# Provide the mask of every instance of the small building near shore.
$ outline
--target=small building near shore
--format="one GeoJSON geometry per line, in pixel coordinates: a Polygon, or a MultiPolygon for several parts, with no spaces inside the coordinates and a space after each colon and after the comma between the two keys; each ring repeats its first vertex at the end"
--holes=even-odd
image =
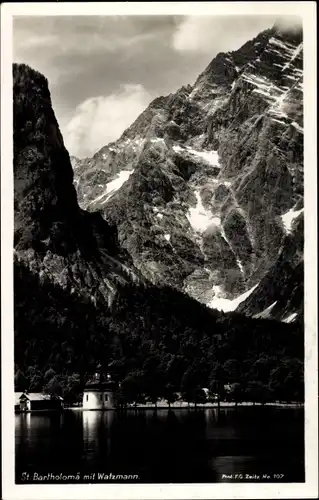
{"type": "Polygon", "coordinates": [[[114,395],[115,389],[115,383],[111,379],[109,374],[105,378],[98,370],[92,379],[88,381],[84,388],[83,397],[83,410],[106,410],[115,408],[115,399],[114,395]]]}
{"type": "Polygon", "coordinates": [[[15,392],[15,404],[14,408],[15,412],[19,412],[21,410],[20,403],[21,405],[20,398],[24,393],[22,392],[15,392]]]}
{"type": "Polygon", "coordinates": [[[22,393],[15,393],[15,411],[21,412],[38,411],[59,411],[63,410],[63,398],[59,396],[53,398],[49,395],[41,393],[32,393],[24,392],[22,393]]]}

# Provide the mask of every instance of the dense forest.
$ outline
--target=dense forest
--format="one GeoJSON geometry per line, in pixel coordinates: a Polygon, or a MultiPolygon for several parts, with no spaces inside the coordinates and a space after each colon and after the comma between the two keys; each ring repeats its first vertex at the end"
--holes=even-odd
{"type": "Polygon", "coordinates": [[[105,303],[92,302],[76,295],[33,274],[19,260],[15,260],[15,390],[43,391],[52,395],[63,395],[67,404],[79,400],[85,384],[100,363],[105,371],[110,371],[114,381],[121,384],[116,397],[120,403],[151,401],[155,403],[161,397],[172,403],[180,393],[185,401],[200,402],[206,398],[202,388],[208,388],[213,398],[216,393],[221,401],[226,397],[236,401],[240,400],[266,402],[275,400],[290,401],[303,401],[304,394],[303,375],[303,362],[304,350],[303,325],[299,323],[287,324],[269,320],[252,319],[236,313],[223,313],[209,309],[183,294],[166,287],[123,286],[111,308],[107,308],[105,303]],[[225,393],[225,384],[230,384],[231,392],[225,393]]]}

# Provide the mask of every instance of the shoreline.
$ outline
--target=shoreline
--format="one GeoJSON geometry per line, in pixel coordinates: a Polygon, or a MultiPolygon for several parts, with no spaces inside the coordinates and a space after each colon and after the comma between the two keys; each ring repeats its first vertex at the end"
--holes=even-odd
{"type": "Polygon", "coordinates": [[[170,406],[167,404],[157,404],[156,406],[153,404],[137,405],[128,406],[124,408],[107,408],[85,409],[81,406],[74,406],[66,407],[61,410],[49,410],[45,409],[41,410],[31,410],[23,411],[15,410],[15,414],[41,414],[62,413],[65,411],[117,411],[121,412],[125,411],[150,410],[187,410],[220,409],[234,409],[244,407],[273,407],[285,409],[285,408],[296,409],[304,408],[304,403],[298,403],[296,402],[292,403],[270,402],[264,404],[260,403],[245,402],[241,402],[236,405],[234,402],[221,402],[219,406],[217,403],[196,404],[190,403],[189,405],[183,402],[177,404],[175,403],[170,406]]]}
{"type": "Polygon", "coordinates": [[[237,404],[230,402],[223,402],[218,405],[217,403],[197,404],[196,406],[192,403],[188,405],[187,403],[175,404],[171,404],[171,407],[167,404],[158,404],[155,406],[154,404],[136,405],[128,406],[124,408],[102,409],[97,408],[96,410],[87,410],[82,407],[68,407],[63,410],[96,411],[116,411],[139,410],[177,410],[181,409],[185,410],[198,409],[225,409],[229,408],[250,407],[266,407],[291,408],[303,408],[305,403],[281,403],[277,402],[261,404],[262,403],[242,402],[237,404]]]}

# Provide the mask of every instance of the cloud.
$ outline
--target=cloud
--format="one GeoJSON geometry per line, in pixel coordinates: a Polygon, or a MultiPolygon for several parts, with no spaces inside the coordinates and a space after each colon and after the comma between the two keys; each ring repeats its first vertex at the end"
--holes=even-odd
{"type": "Polygon", "coordinates": [[[239,49],[244,43],[253,38],[262,31],[272,27],[275,23],[281,30],[291,30],[300,28],[302,24],[302,19],[297,16],[284,16],[264,15],[258,16],[254,15],[236,16],[186,16],[183,20],[177,27],[172,37],[172,45],[174,50],[180,52],[189,53],[193,52],[209,54],[213,57],[219,52],[224,52],[239,49]]]}
{"type": "Polygon", "coordinates": [[[90,98],[81,103],[76,109],[74,114],[66,126],[63,132],[65,139],[65,144],[70,154],[80,157],[91,156],[102,147],[111,142],[119,138],[126,128],[131,125],[138,116],[147,106],[151,102],[152,97],[141,84],[126,84],[120,86],[119,92],[111,94],[107,96],[101,96],[90,98]]]}
{"type": "Polygon", "coordinates": [[[15,16],[13,24],[13,52],[15,61],[27,63],[48,78],[53,106],[68,148],[72,154],[83,156],[90,155],[109,142],[119,137],[123,131],[149,103],[151,98],[173,92],[183,85],[194,82],[198,76],[218,53],[236,49],[263,30],[272,26],[276,21],[275,17],[242,15],[236,16],[141,16],[15,16]],[[140,85],[125,85],[133,82],[140,85]]]}
{"type": "Polygon", "coordinates": [[[53,26],[52,32],[46,33],[43,32],[43,27],[41,26],[42,30],[34,31],[27,26],[15,31],[13,40],[14,44],[14,56],[22,54],[26,56],[33,53],[35,49],[45,50],[47,54],[47,50],[53,51],[58,54],[66,54],[70,57],[78,55],[85,57],[92,54],[109,53],[114,53],[120,50],[129,50],[140,44],[146,43],[154,37],[154,33],[139,33],[129,36],[125,33],[121,32],[117,33],[110,33],[110,29],[102,31],[97,28],[95,32],[89,31],[81,33],[77,26],[73,27],[73,31],[59,31],[59,24],[53,26]]]}
{"type": "Polygon", "coordinates": [[[276,19],[276,24],[278,28],[284,31],[291,31],[300,29],[302,26],[302,18],[298,16],[283,16],[276,19]]]}
{"type": "Polygon", "coordinates": [[[177,28],[174,33],[172,39],[172,44],[174,49],[179,52],[197,52],[210,54],[212,57],[219,52],[224,52],[237,49],[246,42],[254,37],[263,30],[269,28],[274,24],[275,18],[272,16],[249,16],[187,16],[177,28]]]}

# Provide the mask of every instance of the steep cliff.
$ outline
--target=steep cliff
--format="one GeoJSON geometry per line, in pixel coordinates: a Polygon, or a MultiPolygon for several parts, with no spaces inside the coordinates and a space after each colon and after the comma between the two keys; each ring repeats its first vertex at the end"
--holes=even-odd
{"type": "Polygon", "coordinates": [[[14,238],[15,258],[26,265],[31,271],[44,279],[48,278],[70,292],[96,299],[102,297],[111,303],[118,285],[139,279],[129,256],[118,244],[116,228],[109,225],[98,213],[90,214],[79,208],[75,189],[73,185],[73,170],[52,108],[48,84],[45,77],[25,65],[13,65],[14,145],[14,238]]]}

